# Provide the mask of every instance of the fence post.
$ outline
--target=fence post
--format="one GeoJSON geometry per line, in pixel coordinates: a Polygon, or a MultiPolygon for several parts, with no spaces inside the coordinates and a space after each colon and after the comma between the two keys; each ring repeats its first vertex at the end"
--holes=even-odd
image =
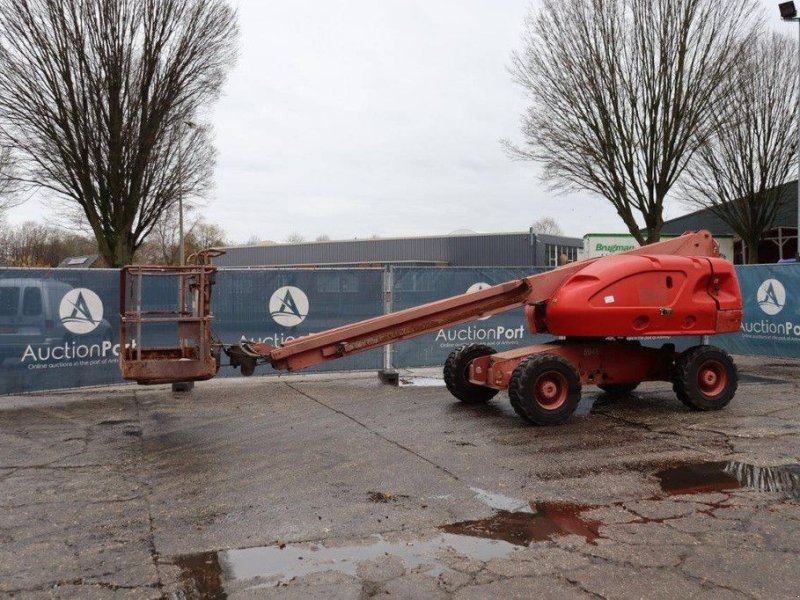
{"type": "MultiPolygon", "coordinates": [[[[383,367],[378,373],[380,381],[387,384],[396,385],[399,383],[399,376],[392,364],[393,348],[393,344],[386,344],[383,349],[383,367]]],[[[393,300],[394,271],[392,266],[388,266],[384,269],[382,278],[383,284],[383,314],[388,314],[392,312],[393,300]]]]}

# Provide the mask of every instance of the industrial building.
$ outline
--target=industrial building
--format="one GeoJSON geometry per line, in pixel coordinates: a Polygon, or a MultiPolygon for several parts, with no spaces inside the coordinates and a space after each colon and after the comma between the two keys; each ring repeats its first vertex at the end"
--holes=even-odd
{"type": "MultiPolygon", "coordinates": [[[[796,181],[781,185],[780,203],[773,228],[765,233],[758,250],[759,263],[775,263],[781,260],[795,257],[797,250],[798,191],[796,181]]],[[[708,209],[702,209],[664,222],[661,235],[679,235],[686,231],[708,230],[715,235],[734,235],[734,263],[739,264],[744,263],[742,242],[731,228],[708,209]]]]}
{"type": "Polygon", "coordinates": [[[480,234],[474,233],[437,236],[309,242],[288,244],[239,246],[224,248],[226,254],[215,259],[215,264],[222,267],[259,267],[263,266],[326,267],[400,265],[433,266],[522,266],[549,267],[557,265],[562,254],[570,261],[576,260],[583,245],[583,239],[541,234],[529,232],[480,234]]]}
{"type": "MultiPolygon", "coordinates": [[[[552,267],[557,265],[562,254],[570,261],[583,257],[584,239],[541,234],[529,231],[506,233],[460,233],[438,236],[363,239],[226,247],[226,254],[214,260],[221,267],[310,267],[323,266],[330,267],[399,265],[412,266],[519,266],[552,267]]],[[[773,229],[765,233],[758,250],[759,263],[773,263],[795,256],[797,251],[797,222],[798,214],[797,181],[782,185],[780,204],[773,229]]],[[[708,209],[702,209],[664,222],[661,233],[665,236],[679,235],[687,231],[707,230],[719,237],[733,237],[733,262],[743,264],[743,243],[731,228],[708,209]]]]}

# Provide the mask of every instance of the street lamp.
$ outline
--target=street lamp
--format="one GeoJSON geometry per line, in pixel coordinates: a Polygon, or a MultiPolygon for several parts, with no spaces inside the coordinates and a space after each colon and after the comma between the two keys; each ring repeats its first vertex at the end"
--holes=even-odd
{"type": "MultiPolygon", "coordinates": [[[[179,266],[185,266],[184,222],[183,199],[183,178],[184,172],[183,165],[186,155],[184,148],[184,136],[187,129],[194,129],[198,126],[193,122],[188,120],[180,123],[178,145],[178,182],[179,226],[179,266]]],[[[187,392],[194,388],[194,382],[177,382],[171,384],[172,392],[187,392]]]]}
{"type": "Polygon", "coordinates": [[[182,121],[179,137],[179,157],[178,172],[179,186],[178,190],[179,210],[179,266],[185,266],[184,226],[183,193],[183,164],[185,159],[184,144],[184,135],[186,129],[194,129],[198,126],[192,121],[182,121]]]}
{"type": "MultiPolygon", "coordinates": [[[[800,263],[800,126],[798,126],[798,140],[796,150],[798,158],[797,209],[797,229],[796,238],[797,242],[796,257],[797,262],[800,263]]],[[[794,1],[784,2],[779,4],[779,8],[781,17],[784,21],[794,21],[800,23],[800,19],[794,1]]],[[[798,75],[798,80],[800,83],[800,64],[799,62],[798,75]]],[[[797,113],[800,120],[800,106],[797,113]]],[[[800,51],[800,38],[799,40],[799,53],[800,51]]],[[[798,93],[800,94],[800,87],[798,93]]]]}

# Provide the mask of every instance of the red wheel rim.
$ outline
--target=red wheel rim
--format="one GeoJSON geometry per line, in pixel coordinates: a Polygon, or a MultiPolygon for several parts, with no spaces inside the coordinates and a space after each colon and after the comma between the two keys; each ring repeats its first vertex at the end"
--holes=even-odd
{"type": "Polygon", "coordinates": [[[701,392],[705,395],[711,397],[721,394],[726,388],[728,381],[728,376],[727,371],[719,361],[713,360],[708,360],[702,364],[698,372],[698,385],[701,392]]]}
{"type": "Polygon", "coordinates": [[[534,399],[538,405],[548,410],[554,410],[563,405],[567,398],[568,394],[568,384],[565,376],[555,371],[551,371],[543,374],[536,380],[534,392],[534,399]]]}

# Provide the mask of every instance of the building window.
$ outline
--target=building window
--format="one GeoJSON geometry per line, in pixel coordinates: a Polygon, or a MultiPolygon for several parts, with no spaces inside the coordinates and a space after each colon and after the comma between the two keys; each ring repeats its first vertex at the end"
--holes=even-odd
{"type": "Polygon", "coordinates": [[[577,256],[578,248],[574,246],[559,245],[551,244],[545,244],[546,260],[546,266],[553,267],[559,266],[559,261],[562,254],[566,256],[569,263],[577,260],[577,256]]]}

